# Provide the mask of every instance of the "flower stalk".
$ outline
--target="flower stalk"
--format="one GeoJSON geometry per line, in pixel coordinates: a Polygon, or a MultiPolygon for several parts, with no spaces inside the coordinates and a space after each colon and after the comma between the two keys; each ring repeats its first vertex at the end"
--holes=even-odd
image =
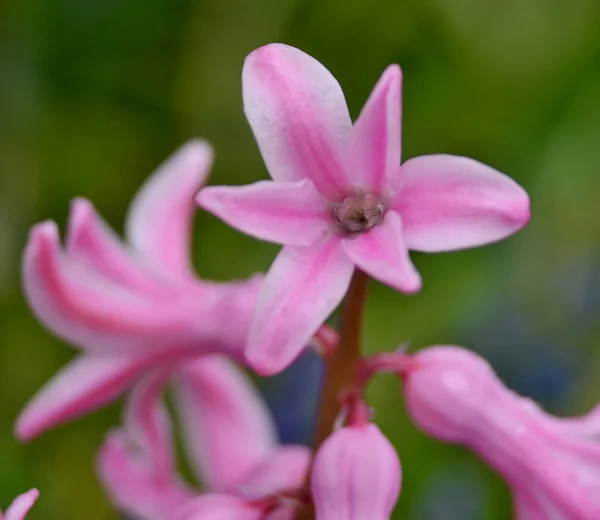
{"type": "Polygon", "coordinates": [[[340,320],[340,338],[338,346],[333,355],[325,359],[325,372],[321,394],[319,413],[316,432],[313,445],[315,451],[331,433],[336,419],[340,411],[340,395],[355,386],[356,370],[361,358],[361,338],[363,314],[369,278],[363,271],[355,270],[353,275],[348,293],[342,305],[340,320]]]}
{"type": "MultiPolygon", "coordinates": [[[[324,356],[325,364],[325,370],[320,399],[317,425],[313,445],[314,454],[325,440],[330,436],[341,408],[340,397],[355,387],[356,373],[361,360],[361,342],[362,322],[369,278],[364,272],[356,269],[353,274],[349,290],[343,302],[340,316],[339,339],[337,347],[331,351],[329,356],[324,356]]],[[[313,508],[307,508],[299,511],[296,520],[315,520],[315,512],[313,508]]]]}

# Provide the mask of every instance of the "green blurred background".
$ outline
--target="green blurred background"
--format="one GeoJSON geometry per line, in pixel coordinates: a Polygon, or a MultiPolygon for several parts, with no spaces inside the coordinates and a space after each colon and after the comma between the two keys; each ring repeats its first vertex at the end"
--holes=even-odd
{"type": "MultiPolygon", "coordinates": [[[[502,170],[519,181],[532,194],[533,220],[524,231],[507,241],[482,249],[439,255],[412,255],[425,281],[420,295],[407,297],[374,283],[370,296],[364,337],[369,351],[389,349],[408,340],[414,348],[436,343],[459,343],[484,353],[511,386],[537,399],[556,414],[581,413],[599,400],[600,222],[600,2],[593,0],[227,0],[102,0],[4,0],[0,8],[0,504],[5,507],[14,495],[36,485],[43,494],[30,519],[116,519],[94,477],[93,458],[106,429],[118,422],[119,405],[53,431],[24,447],[14,441],[11,426],[21,407],[46,380],[73,355],[73,350],[44,331],[30,314],[20,291],[19,261],[29,226],[49,217],[64,225],[71,197],[87,196],[114,227],[120,230],[128,202],[144,178],[183,141],[198,135],[213,142],[217,154],[212,183],[243,184],[267,175],[242,111],[240,72],[245,55],[262,44],[279,41],[298,46],[326,64],[344,87],[352,114],[356,116],[382,70],[392,61],[404,67],[404,159],[424,153],[446,152],[471,156],[502,170]]],[[[377,421],[396,445],[403,462],[404,487],[395,518],[422,520],[498,520],[511,518],[508,489],[467,451],[425,438],[407,421],[396,382],[382,377],[369,390],[377,421]]],[[[247,238],[202,213],[195,231],[195,259],[203,277],[225,280],[267,269],[278,248],[247,238]]],[[[300,377],[300,395],[315,379],[300,377]]]]}

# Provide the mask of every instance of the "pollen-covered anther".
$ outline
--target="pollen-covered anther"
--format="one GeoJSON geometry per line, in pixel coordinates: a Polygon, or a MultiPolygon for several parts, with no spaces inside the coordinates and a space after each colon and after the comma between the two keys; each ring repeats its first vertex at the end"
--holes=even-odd
{"type": "Polygon", "coordinates": [[[385,207],[377,198],[370,194],[363,197],[350,196],[346,198],[340,203],[335,206],[334,211],[336,222],[347,231],[354,232],[359,232],[368,230],[381,223],[383,219],[385,207]]]}

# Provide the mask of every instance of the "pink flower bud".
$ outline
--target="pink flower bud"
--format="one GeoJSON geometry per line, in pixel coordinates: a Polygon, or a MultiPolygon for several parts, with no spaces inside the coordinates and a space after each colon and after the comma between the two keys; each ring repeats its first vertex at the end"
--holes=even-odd
{"type": "Polygon", "coordinates": [[[315,457],[311,484],[317,520],[327,520],[335,518],[337,520],[388,520],[400,493],[401,469],[399,458],[393,447],[375,424],[366,423],[342,428],[334,432],[321,446],[315,457]]]}
{"type": "Polygon", "coordinates": [[[562,419],[549,416],[534,402],[518,395],[504,386],[484,359],[468,350],[457,347],[439,346],[425,349],[415,355],[415,368],[406,375],[405,394],[408,411],[421,429],[435,438],[468,446],[508,481],[513,491],[516,520],[596,520],[600,518],[600,445],[597,440],[600,433],[600,407],[583,418],[562,419]]]}

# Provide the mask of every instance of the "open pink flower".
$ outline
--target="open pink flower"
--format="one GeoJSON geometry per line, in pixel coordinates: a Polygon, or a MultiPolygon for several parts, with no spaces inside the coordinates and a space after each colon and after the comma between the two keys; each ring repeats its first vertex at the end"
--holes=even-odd
{"type": "Polygon", "coordinates": [[[27,492],[20,495],[13,501],[4,514],[0,511],[0,520],[24,520],[27,514],[38,498],[39,494],[38,489],[32,489],[27,492]]]}
{"type": "MultiPolygon", "coordinates": [[[[284,491],[297,489],[303,484],[310,461],[310,451],[304,446],[281,446],[277,441],[274,425],[263,400],[244,374],[225,356],[212,355],[200,357],[183,365],[163,368],[145,376],[136,386],[127,403],[123,428],[110,433],[99,455],[98,466],[100,477],[113,503],[121,510],[140,520],[168,520],[172,518],[219,518],[244,518],[240,511],[245,511],[260,518],[272,508],[263,499],[284,491]],[[190,463],[206,492],[200,496],[178,477],[174,459],[170,423],[161,398],[165,382],[172,376],[176,372],[175,406],[180,416],[185,444],[190,463]]],[[[272,512],[269,520],[292,518],[292,507],[284,507],[272,512]]]]}
{"type": "Polygon", "coordinates": [[[468,446],[507,480],[512,489],[517,520],[597,520],[600,516],[600,408],[581,418],[562,419],[549,416],[533,402],[518,395],[505,387],[485,360],[470,351],[457,347],[440,346],[424,349],[413,356],[414,366],[405,375],[405,396],[408,410],[416,423],[423,431],[439,439],[468,446]]]}
{"type": "Polygon", "coordinates": [[[284,369],[298,354],[307,340],[343,298],[355,267],[402,292],[415,292],[422,282],[409,257],[408,250],[435,252],[474,247],[499,240],[521,229],[529,219],[529,201],[526,192],[511,179],[492,168],[468,158],[445,155],[415,157],[400,166],[401,70],[396,64],[386,68],[353,127],[340,85],[325,67],[302,51],[282,44],[270,44],[248,55],[243,69],[243,90],[245,111],[273,181],[262,181],[246,187],[214,187],[202,189],[197,198],[198,204],[247,234],[284,245],[264,282],[250,332],[247,355],[255,369],[267,375],[284,369]]]}
{"type": "Polygon", "coordinates": [[[142,187],[131,205],[126,224],[127,243],[122,243],[86,200],[76,199],[71,208],[65,248],[61,247],[57,227],[53,222],[43,222],[32,229],[24,256],[23,279],[25,294],[36,316],[52,331],[72,344],[82,349],[82,353],[56,375],[33,399],[19,417],[16,429],[19,439],[29,439],[49,428],[93,410],[116,398],[147,370],[192,356],[218,352],[241,360],[260,281],[257,277],[245,282],[217,283],[197,280],[190,264],[189,249],[192,220],[195,209],[194,196],[208,174],[212,160],[211,147],[203,141],[192,141],[180,149],[155,172],[142,187]]]}
{"type": "MultiPolygon", "coordinates": [[[[363,412],[357,421],[352,421],[346,426],[334,431],[318,450],[314,462],[311,479],[311,485],[317,520],[389,520],[400,493],[401,481],[401,470],[400,461],[393,446],[376,425],[369,422],[363,412]]],[[[364,408],[364,403],[357,404],[364,408]]]]}

